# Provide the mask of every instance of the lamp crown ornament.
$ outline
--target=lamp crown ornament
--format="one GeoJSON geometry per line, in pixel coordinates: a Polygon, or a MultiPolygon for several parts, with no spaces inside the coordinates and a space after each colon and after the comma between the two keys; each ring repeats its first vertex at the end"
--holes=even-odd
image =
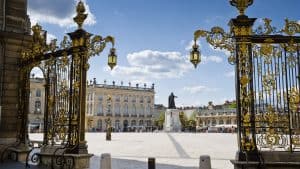
{"type": "Polygon", "coordinates": [[[240,15],[245,15],[245,11],[247,8],[248,7],[252,5],[254,0],[230,0],[230,3],[231,5],[236,7],[239,11],[240,15]]]}
{"type": "Polygon", "coordinates": [[[83,24],[83,23],[87,17],[87,14],[85,14],[85,10],[86,12],[84,4],[82,1],[79,1],[77,5],[76,10],[77,15],[73,18],[74,22],[77,23],[79,29],[81,29],[83,24]]]}

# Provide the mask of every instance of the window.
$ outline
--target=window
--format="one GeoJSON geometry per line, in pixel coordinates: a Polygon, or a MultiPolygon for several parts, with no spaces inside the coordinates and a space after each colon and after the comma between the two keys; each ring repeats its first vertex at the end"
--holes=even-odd
{"type": "Polygon", "coordinates": [[[102,128],[102,120],[100,118],[97,122],[97,128],[101,130],[102,128]]]}
{"type": "Polygon", "coordinates": [[[224,124],[224,122],[225,121],[221,120],[219,122],[220,125],[224,124]]]}
{"type": "Polygon", "coordinates": [[[150,105],[148,105],[146,109],[146,113],[147,115],[151,114],[150,110],[151,112],[150,108],[151,110],[150,105]]]}
{"type": "Polygon", "coordinates": [[[124,96],[124,102],[128,102],[128,96],[124,96]]]}
{"type": "Polygon", "coordinates": [[[41,113],[41,101],[35,101],[35,113],[41,113]]]}
{"type": "Polygon", "coordinates": [[[131,121],[131,126],[134,127],[132,126],[136,126],[136,121],[134,120],[131,121]]]}
{"type": "Polygon", "coordinates": [[[136,114],[136,106],[134,104],[132,107],[132,114],[136,114]]]}
{"type": "Polygon", "coordinates": [[[140,108],[140,114],[144,115],[144,107],[141,103],[140,108]]]}
{"type": "Polygon", "coordinates": [[[125,104],[124,109],[124,114],[127,115],[128,115],[128,106],[129,105],[125,104]]]}
{"type": "Polygon", "coordinates": [[[226,124],[230,124],[231,122],[230,118],[229,120],[228,118],[226,121],[226,124]]]}
{"type": "Polygon", "coordinates": [[[103,112],[103,107],[102,103],[99,103],[98,108],[98,115],[102,114],[103,112]]]}
{"type": "Polygon", "coordinates": [[[147,98],[147,103],[151,103],[151,99],[149,95],[147,98]]]}
{"type": "Polygon", "coordinates": [[[115,99],[116,102],[120,102],[120,100],[121,96],[119,95],[117,95],[115,99]]]}
{"type": "Polygon", "coordinates": [[[98,101],[102,102],[103,100],[103,95],[99,95],[101,96],[98,96],[98,101]]]}
{"type": "Polygon", "coordinates": [[[139,122],[139,126],[143,126],[144,124],[143,120],[140,120],[139,122]]]}
{"type": "Polygon", "coordinates": [[[115,114],[120,114],[120,104],[118,103],[116,103],[114,108],[115,112],[115,114]]]}
{"type": "Polygon", "coordinates": [[[38,89],[36,91],[36,97],[41,97],[41,91],[42,90],[38,89]]]}

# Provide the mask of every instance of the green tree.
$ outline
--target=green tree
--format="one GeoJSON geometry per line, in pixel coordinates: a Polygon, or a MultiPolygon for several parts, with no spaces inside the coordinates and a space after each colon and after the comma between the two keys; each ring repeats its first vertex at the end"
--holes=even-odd
{"type": "Polygon", "coordinates": [[[154,125],[158,127],[158,129],[163,129],[163,127],[165,119],[165,113],[164,112],[160,112],[159,117],[154,120],[154,125]]]}

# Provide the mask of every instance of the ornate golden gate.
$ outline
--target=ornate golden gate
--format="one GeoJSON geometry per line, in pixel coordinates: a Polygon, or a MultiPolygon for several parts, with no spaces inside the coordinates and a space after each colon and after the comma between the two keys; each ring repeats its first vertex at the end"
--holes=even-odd
{"type": "Polygon", "coordinates": [[[230,21],[230,33],[226,33],[221,27],[213,27],[211,31],[199,30],[195,31],[194,36],[194,44],[190,56],[190,60],[196,67],[200,60],[200,52],[196,43],[199,37],[204,37],[207,41],[213,47],[230,51],[231,54],[228,59],[229,63],[235,66],[236,95],[238,127],[239,160],[259,160],[259,150],[269,150],[273,151],[277,150],[288,151],[297,151],[300,146],[300,94],[299,96],[300,74],[300,37],[295,35],[300,34],[300,25],[295,21],[285,20],[285,25],[283,29],[278,30],[270,25],[271,19],[264,19],[264,25],[260,26],[255,30],[251,29],[256,19],[257,18],[249,18],[244,13],[246,8],[252,4],[254,0],[232,0],[229,2],[239,10],[240,15],[230,21]]]}
{"type": "Polygon", "coordinates": [[[87,148],[85,138],[85,122],[86,80],[86,73],[89,67],[88,60],[90,57],[100,54],[105,48],[107,43],[113,44],[108,57],[108,64],[112,69],[116,64],[117,57],[115,53],[114,42],[114,38],[110,36],[103,38],[98,35],[93,35],[82,29],[82,25],[87,16],[83,3],[80,1],[77,7],[77,15],[73,20],[78,24],[78,28],[75,32],[68,33],[69,39],[66,35],[58,47],[57,40],[52,40],[50,44],[46,44],[46,32],[42,30],[41,26],[37,25],[32,27],[33,34],[32,45],[22,51],[22,59],[20,64],[21,70],[20,69],[21,76],[19,108],[19,118],[22,122],[19,133],[19,141],[27,145],[27,115],[29,111],[30,73],[33,67],[38,66],[43,70],[45,81],[45,99],[44,130],[43,145],[62,145],[62,149],[67,153],[82,154],[87,154],[87,148]]]}

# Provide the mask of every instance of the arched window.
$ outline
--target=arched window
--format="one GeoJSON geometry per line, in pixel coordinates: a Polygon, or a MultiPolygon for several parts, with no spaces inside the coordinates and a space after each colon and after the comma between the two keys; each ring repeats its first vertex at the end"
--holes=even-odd
{"type": "Polygon", "coordinates": [[[219,120],[219,124],[221,125],[225,123],[224,122],[221,118],[221,120],[219,120]]]}
{"type": "Polygon", "coordinates": [[[136,121],[134,120],[131,121],[131,126],[136,126],[136,121]]]}
{"type": "Polygon", "coordinates": [[[38,89],[36,91],[36,97],[41,97],[41,91],[42,90],[38,89]]]}
{"type": "Polygon", "coordinates": [[[216,120],[214,118],[212,121],[212,126],[215,126],[216,124],[216,120]]]}
{"type": "Polygon", "coordinates": [[[115,122],[115,131],[119,131],[120,129],[120,122],[121,121],[117,120],[115,122]]]}
{"type": "Polygon", "coordinates": [[[140,120],[139,122],[139,126],[143,126],[144,124],[143,120],[140,120]]]}

